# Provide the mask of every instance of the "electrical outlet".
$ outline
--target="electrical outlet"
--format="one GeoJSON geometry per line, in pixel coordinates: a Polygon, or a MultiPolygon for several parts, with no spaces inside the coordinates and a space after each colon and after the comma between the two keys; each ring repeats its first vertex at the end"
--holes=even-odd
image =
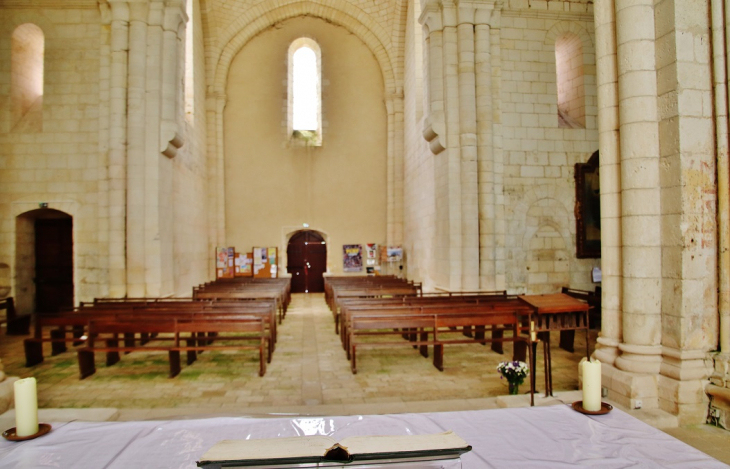
{"type": "Polygon", "coordinates": [[[634,403],[634,409],[641,409],[643,405],[643,404],[642,400],[635,400],[634,403]]]}
{"type": "Polygon", "coordinates": [[[604,386],[602,386],[601,389],[601,396],[604,398],[608,397],[608,388],[604,386]]]}

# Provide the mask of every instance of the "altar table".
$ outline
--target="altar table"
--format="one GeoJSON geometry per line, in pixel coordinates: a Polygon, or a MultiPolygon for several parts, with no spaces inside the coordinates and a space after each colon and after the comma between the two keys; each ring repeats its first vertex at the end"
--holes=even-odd
{"type": "Polygon", "coordinates": [[[301,416],[250,418],[225,417],[182,420],[92,423],[88,422],[55,423],[50,433],[37,439],[23,442],[0,441],[0,466],[6,469],[47,467],[96,469],[101,468],[196,468],[196,462],[215,443],[224,439],[269,438],[309,435],[327,435],[337,440],[354,435],[400,435],[436,433],[453,430],[474,448],[462,456],[462,467],[466,469],[493,468],[567,468],[590,467],[614,469],[623,468],[695,468],[710,469],[730,467],[617,409],[605,415],[586,416],[565,405],[542,407],[415,414],[321,417],[301,416]]]}
{"type": "MultiPolygon", "coordinates": [[[[550,331],[568,331],[583,330],[586,334],[586,357],[590,359],[589,350],[589,318],[588,314],[590,307],[587,303],[562,293],[556,294],[534,295],[524,295],[517,297],[531,307],[532,313],[526,319],[528,326],[534,321],[534,329],[538,336],[543,341],[545,376],[545,396],[552,396],[552,381],[550,335],[550,331]]],[[[530,369],[534,372],[530,373],[531,389],[535,390],[535,382],[536,344],[531,342],[532,350],[530,369]]]]}

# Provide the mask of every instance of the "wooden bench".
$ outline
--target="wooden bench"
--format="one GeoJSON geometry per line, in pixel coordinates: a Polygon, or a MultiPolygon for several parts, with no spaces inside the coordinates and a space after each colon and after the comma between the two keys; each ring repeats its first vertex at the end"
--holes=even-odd
{"type": "MultiPolygon", "coordinates": [[[[88,325],[88,338],[85,346],[77,350],[80,375],[81,380],[95,373],[95,352],[106,352],[106,365],[111,366],[120,360],[119,354],[137,351],[168,351],[170,378],[177,376],[181,370],[180,361],[180,352],[199,352],[210,350],[238,350],[255,349],[259,351],[259,376],[264,376],[266,369],[265,353],[267,336],[262,318],[247,318],[238,317],[232,318],[129,320],[91,320],[88,325]],[[158,334],[158,341],[153,345],[136,342],[132,343],[126,338],[142,334],[158,334]],[[160,334],[172,333],[173,337],[160,344],[160,334]],[[210,332],[216,332],[215,340],[211,342],[210,332]],[[234,342],[234,344],[220,344],[221,341],[234,342]],[[124,343],[120,346],[120,337],[125,337],[124,343]],[[233,333],[234,335],[221,336],[224,333],[233,333]],[[201,338],[200,334],[206,334],[205,338],[201,338]],[[189,334],[186,338],[182,334],[189,334]]],[[[188,365],[195,360],[196,354],[188,353],[188,365]]]]}
{"type": "Polygon", "coordinates": [[[419,349],[422,356],[428,356],[426,349],[429,345],[434,347],[433,365],[442,372],[444,368],[444,345],[485,343],[495,341],[529,341],[529,336],[520,334],[515,312],[505,310],[488,313],[480,312],[461,312],[445,314],[436,314],[428,312],[396,314],[356,314],[352,316],[349,331],[348,347],[353,375],[357,373],[357,349],[365,347],[387,347],[408,345],[419,349]],[[503,328],[508,325],[513,334],[508,337],[503,336],[496,337],[455,335],[453,329],[466,326],[483,328],[487,331],[491,328],[503,328]],[[403,327],[417,331],[413,339],[406,341],[396,339],[403,327]],[[369,342],[361,340],[366,337],[386,337],[386,339],[369,342]]]}
{"type": "MultiPolygon", "coordinates": [[[[470,296],[451,297],[447,296],[406,297],[383,299],[353,299],[343,301],[340,308],[342,317],[341,338],[344,348],[346,342],[349,313],[353,311],[370,312],[382,310],[395,312],[395,308],[407,306],[437,308],[432,312],[439,312],[438,308],[445,308],[446,312],[454,308],[466,307],[510,300],[516,305],[516,297],[508,297],[505,291],[498,291],[494,292],[483,292],[470,296]]],[[[494,341],[491,348],[498,353],[502,353],[502,342],[494,341]]],[[[469,327],[461,329],[467,335],[473,333],[469,327]]]]}
{"type": "MultiPolygon", "coordinates": [[[[271,304],[255,305],[250,304],[230,306],[226,305],[211,306],[197,303],[188,305],[179,304],[170,309],[166,309],[165,305],[159,304],[154,307],[144,307],[137,305],[128,305],[117,304],[112,307],[82,307],[75,311],[39,316],[36,321],[34,336],[24,340],[27,367],[33,366],[43,362],[43,343],[51,343],[53,356],[67,351],[66,343],[82,344],[88,336],[88,323],[93,320],[104,320],[119,321],[131,318],[142,320],[193,319],[218,318],[255,317],[262,319],[267,336],[268,362],[274,350],[276,326],[275,311],[271,304]],[[68,335],[71,330],[74,334],[68,335]]],[[[144,331],[140,331],[139,341],[144,344],[152,337],[144,331]]],[[[127,337],[127,341],[132,341],[135,337],[127,337]]]]}

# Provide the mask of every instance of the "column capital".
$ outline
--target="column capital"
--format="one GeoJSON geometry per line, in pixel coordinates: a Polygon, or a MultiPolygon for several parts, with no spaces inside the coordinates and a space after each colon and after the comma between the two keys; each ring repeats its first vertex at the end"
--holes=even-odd
{"type": "Polygon", "coordinates": [[[130,18],[130,14],[129,3],[125,0],[108,0],[108,3],[111,10],[111,21],[123,21],[128,22],[130,18]]]}
{"type": "Polygon", "coordinates": [[[419,23],[428,29],[429,33],[442,30],[443,26],[440,7],[437,1],[433,0],[427,0],[419,18],[419,23]]]}
{"type": "Polygon", "coordinates": [[[167,0],[165,4],[163,24],[163,29],[166,31],[171,31],[177,34],[179,29],[180,25],[187,22],[188,18],[184,8],[184,3],[180,0],[167,0]]]}

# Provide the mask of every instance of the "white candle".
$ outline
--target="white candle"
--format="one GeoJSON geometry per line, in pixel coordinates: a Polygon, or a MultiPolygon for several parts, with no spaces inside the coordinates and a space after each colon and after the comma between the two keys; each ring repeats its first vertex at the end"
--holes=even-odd
{"type": "Polygon", "coordinates": [[[536,342],[537,340],[535,328],[535,322],[533,321],[531,321],[530,332],[531,342],[536,342]]]}
{"type": "Polygon", "coordinates": [[[39,431],[37,404],[37,390],[35,378],[18,379],[14,384],[14,395],[16,419],[16,435],[20,437],[33,435],[39,431]]]}
{"type": "Polygon", "coordinates": [[[583,399],[582,405],[585,410],[590,411],[599,411],[601,408],[601,364],[599,360],[586,360],[581,362],[583,379],[583,387],[582,391],[583,399]]]}

